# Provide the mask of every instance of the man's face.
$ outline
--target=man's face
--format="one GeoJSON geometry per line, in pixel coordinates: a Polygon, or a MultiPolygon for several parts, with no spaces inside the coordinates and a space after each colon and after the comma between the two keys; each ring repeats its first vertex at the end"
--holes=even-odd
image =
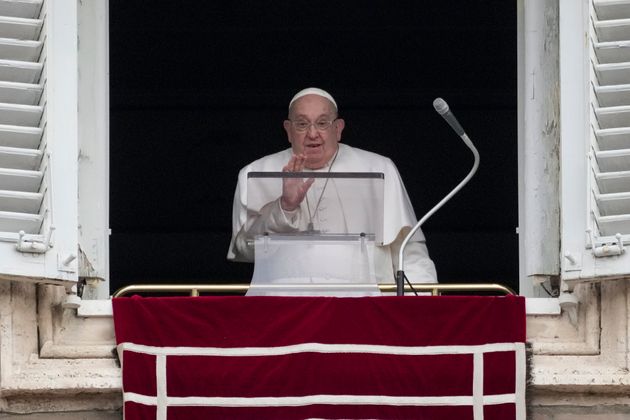
{"type": "Polygon", "coordinates": [[[284,120],[284,127],[295,155],[302,154],[306,157],[305,167],[311,169],[318,169],[324,167],[334,155],[337,149],[345,122],[341,119],[336,119],[337,113],[333,104],[328,100],[318,95],[306,95],[293,102],[289,114],[289,120],[284,120]],[[325,129],[320,128],[330,121],[335,121],[325,129]],[[298,126],[309,124],[305,130],[300,130],[298,126]]]}

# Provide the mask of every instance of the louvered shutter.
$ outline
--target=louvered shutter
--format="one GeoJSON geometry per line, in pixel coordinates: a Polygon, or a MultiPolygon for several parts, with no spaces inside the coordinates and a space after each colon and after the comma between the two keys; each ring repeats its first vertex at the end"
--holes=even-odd
{"type": "Polygon", "coordinates": [[[76,0],[0,0],[0,278],[24,278],[63,283],[76,281],[77,277],[77,14],[76,0]]]}
{"type": "Polygon", "coordinates": [[[591,100],[594,113],[590,160],[592,171],[592,199],[593,230],[596,242],[615,242],[615,234],[621,234],[623,239],[630,242],[630,2],[594,1],[592,15],[591,43],[593,52],[593,87],[591,100]]]}
{"type": "Polygon", "coordinates": [[[630,273],[630,253],[626,244],[630,244],[630,0],[560,0],[561,157],[562,197],[562,242],[563,280],[583,280],[627,277],[630,273]]]}

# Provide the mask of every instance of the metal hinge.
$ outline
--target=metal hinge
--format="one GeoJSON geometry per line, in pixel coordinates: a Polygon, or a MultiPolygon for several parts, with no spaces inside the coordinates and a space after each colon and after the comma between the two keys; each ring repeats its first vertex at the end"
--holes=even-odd
{"type": "Polygon", "coordinates": [[[615,234],[616,242],[602,244],[598,246],[593,246],[592,251],[593,255],[598,258],[605,257],[617,256],[621,255],[625,252],[625,248],[621,233],[615,234]]]}
{"type": "Polygon", "coordinates": [[[26,235],[24,231],[20,231],[19,234],[18,242],[16,246],[17,251],[25,253],[34,253],[39,254],[46,253],[53,246],[52,241],[52,235],[55,228],[54,226],[50,226],[47,234],[42,240],[30,239],[25,238],[26,235]]]}

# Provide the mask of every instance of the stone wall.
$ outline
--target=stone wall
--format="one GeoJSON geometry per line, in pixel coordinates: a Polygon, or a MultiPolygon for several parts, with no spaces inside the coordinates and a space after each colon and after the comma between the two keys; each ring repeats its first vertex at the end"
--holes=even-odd
{"type": "Polygon", "coordinates": [[[577,312],[573,316],[566,311],[553,315],[528,315],[527,321],[528,339],[532,347],[533,356],[531,362],[531,382],[528,387],[528,411],[532,419],[549,420],[630,418],[630,373],[628,369],[628,313],[629,301],[627,280],[605,280],[599,283],[579,283],[573,291],[578,300],[577,312]]]}
{"type": "Polygon", "coordinates": [[[64,309],[62,304],[65,296],[64,290],[61,286],[39,285],[22,282],[0,281],[0,413],[30,413],[75,412],[101,410],[114,413],[121,408],[121,384],[120,369],[113,352],[115,346],[112,316],[78,317],[76,309],[64,309]]]}

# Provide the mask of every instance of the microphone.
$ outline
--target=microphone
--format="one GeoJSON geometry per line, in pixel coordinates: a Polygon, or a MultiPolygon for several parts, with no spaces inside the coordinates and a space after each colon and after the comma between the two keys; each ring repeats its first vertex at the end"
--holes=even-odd
{"type": "Polygon", "coordinates": [[[441,98],[436,98],[433,103],[435,109],[446,121],[461,138],[474,155],[474,163],[472,168],[468,174],[458,185],[427,213],[422,217],[405,238],[399,250],[398,269],[396,276],[397,296],[404,296],[404,284],[406,277],[404,273],[404,251],[410,239],[415,233],[424,223],[431,216],[438,210],[460,190],[472,177],[478,169],[480,159],[478,151],[472,142],[468,137],[455,117],[451,112],[447,103],[441,98]]]}
{"type": "Polygon", "coordinates": [[[452,113],[449,108],[448,104],[441,98],[437,98],[433,101],[433,105],[435,109],[445,120],[451,127],[460,137],[465,134],[464,130],[456,118],[452,113]]]}

